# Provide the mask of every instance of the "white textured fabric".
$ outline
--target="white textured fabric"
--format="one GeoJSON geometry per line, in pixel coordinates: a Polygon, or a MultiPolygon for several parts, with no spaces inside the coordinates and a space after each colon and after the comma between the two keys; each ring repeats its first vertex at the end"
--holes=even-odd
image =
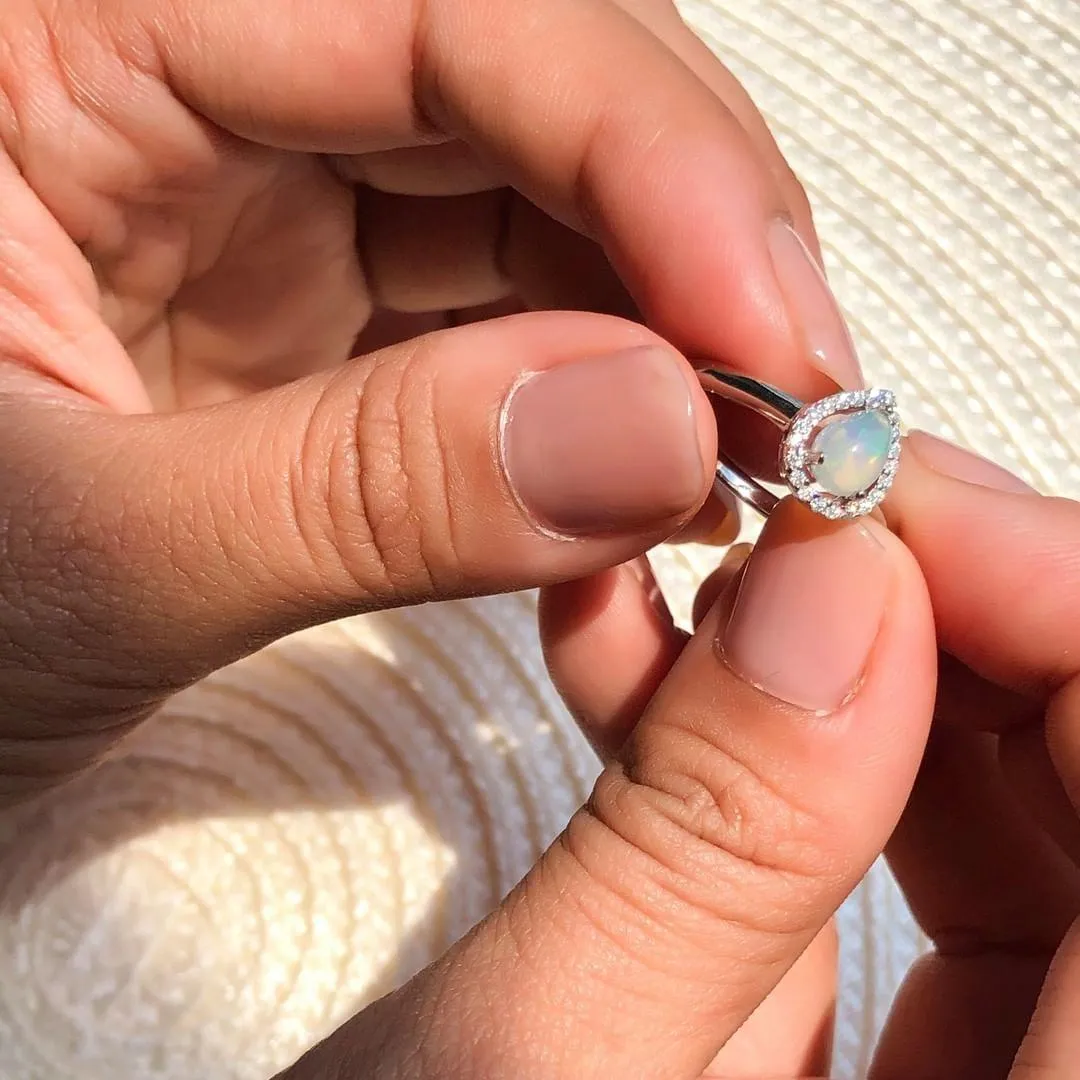
{"type": "MultiPolygon", "coordinates": [[[[586,793],[596,766],[545,678],[536,640],[533,597],[519,595],[355,619],[291,638],[183,695],[112,761],[0,835],[0,1076],[7,1080],[263,1080],[325,1030],[438,954],[516,881],[586,793]]],[[[1074,422],[1080,394],[1080,235],[1076,172],[1080,129],[1080,4],[1069,0],[691,0],[685,12],[760,102],[814,199],[834,281],[874,382],[897,389],[908,422],[950,435],[1002,461],[1047,490],[1080,497],[1080,428],[1074,422]]],[[[842,990],[835,1076],[859,1076],[896,983],[920,942],[887,873],[877,869],[842,913],[842,990]]],[[[685,548],[657,553],[661,576],[681,611],[716,553],[685,548]]]]}

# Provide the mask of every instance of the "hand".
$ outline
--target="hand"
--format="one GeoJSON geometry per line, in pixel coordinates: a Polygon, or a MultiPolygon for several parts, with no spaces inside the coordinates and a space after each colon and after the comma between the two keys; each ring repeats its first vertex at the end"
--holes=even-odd
{"type": "Polygon", "coordinates": [[[367,1075],[399,1077],[805,1077],[826,1071],[832,984],[820,929],[866,865],[904,802],[927,730],[936,670],[928,599],[932,599],[943,651],[933,734],[910,800],[888,845],[889,858],[935,951],[916,965],[902,989],[873,1064],[871,1080],[1072,1077],[1080,1057],[1080,655],[1075,613],[1080,604],[1080,504],[1040,497],[996,466],[918,432],[911,437],[887,513],[904,544],[873,522],[829,527],[789,501],[773,516],[745,567],[730,559],[702,588],[694,638],[677,632],[642,561],[547,590],[542,609],[552,672],[609,766],[589,803],[506,903],[448,956],[327,1040],[280,1080],[367,1075]]]}
{"type": "Polygon", "coordinates": [[[4,511],[0,581],[0,802],[23,798],[88,766],[172,692],[280,634],[351,611],[572,579],[631,558],[687,523],[705,498],[716,443],[712,415],[680,353],[719,358],[807,395],[859,377],[842,324],[810,254],[816,243],[805,199],[745,94],[663,2],[593,0],[392,2],[218,0],[7,0],[0,12],[0,498],[4,511]],[[387,308],[431,326],[465,322],[346,363],[357,340],[372,342],[387,308]],[[608,314],[541,313],[473,324],[491,306],[564,306],[642,316],[651,330],[608,314]]]}
{"type": "Polygon", "coordinates": [[[871,1072],[872,1080],[1071,1079],[1080,1072],[1080,785],[1080,504],[1037,496],[1006,472],[925,435],[910,438],[906,463],[887,504],[892,524],[917,556],[930,586],[943,656],[934,735],[909,807],[888,849],[890,861],[934,950],[916,965],[903,986],[871,1072]]]}
{"type": "Polygon", "coordinates": [[[937,654],[930,609],[921,574],[906,548],[874,520],[832,526],[790,500],[772,517],[738,584],[714,579],[708,587],[719,594],[690,640],[675,630],[642,566],[632,563],[544,593],[541,623],[551,668],[566,698],[608,763],[589,802],[500,908],[439,961],[316,1047],[278,1080],[344,1080],[352,1078],[491,1080],[760,1078],[820,1075],[826,1070],[834,976],[825,925],[891,835],[911,787],[930,726],[937,654]]]}

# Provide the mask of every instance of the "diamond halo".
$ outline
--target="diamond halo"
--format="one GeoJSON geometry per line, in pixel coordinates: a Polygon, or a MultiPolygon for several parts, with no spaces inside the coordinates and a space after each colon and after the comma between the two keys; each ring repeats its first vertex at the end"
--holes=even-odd
{"type": "Polygon", "coordinates": [[[830,520],[849,519],[867,515],[884,499],[895,477],[899,462],[901,439],[901,427],[894,393],[887,389],[868,389],[842,392],[803,406],[791,421],[780,447],[780,473],[797,498],[817,513],[830,520]],[[813,442],[824,425],[835,418],[853,415],[868,411],[878,412],[888,421],[890,436],[888,450],[881,470],[871,485],[853,495],[838,495],[824,489],[813,474],[813,442]]]}

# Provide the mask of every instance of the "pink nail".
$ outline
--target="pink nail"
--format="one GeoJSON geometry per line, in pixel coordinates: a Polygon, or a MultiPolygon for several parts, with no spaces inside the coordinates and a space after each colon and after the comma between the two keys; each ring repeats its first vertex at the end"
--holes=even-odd
{"type": "Polygon", "coordinates": [[[815,367],[844,389],[855,389],[865,385],[853,342],[838,304],[821,268],[798,234],[786,221],[776,220],[769,226],[768,241],[776,275],[792,322],[800,334],[815,367]]]}
{"type": "Polygon", "coordinates": [[[1036,490],[1021,479],[990,460],[929,433],[921,431],[912,431],[907,437],[907,445],[919,461],[935,472],[959,480],[1000,491],[1021,494],[1039,494],[1036,490]]]}
{"type": "Polygon", "coordinates": [[[693,371],[679,355],[661,348],[643,347],[562,364],[534,375],[516,388],[507,406],[502,435],[505,472],[521,503],[538,523],[569,535],[593,535],[651,529],[692,509],[701,500],[708,475],[695,410],[693,371]]]}
{"type": "Polygon", "coordinates": [[[887,553],[872,531],[879,526],[871,522],[829,523],[792,500],[782,504],[770,518],[746,566],[737,599],[720,647],[726,662],[740,677],[776,698],[807,710],[828,713],[842,705],[858,687],[883,618],[891,576],[887,553]]]}

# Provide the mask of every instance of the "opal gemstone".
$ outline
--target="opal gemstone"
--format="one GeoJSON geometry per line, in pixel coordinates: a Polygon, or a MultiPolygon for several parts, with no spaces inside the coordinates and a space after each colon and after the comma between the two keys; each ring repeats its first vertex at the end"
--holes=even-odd
{"type": "Polygon", "coordinates": [[[879,477],[886,463],[892,435],[889,419],[879,410],[870,409],[832,419],[822,426],[810,444],[811,472],[815,479],[826,492],[843,497],[853,496],[870,488],[879,477]]]}

